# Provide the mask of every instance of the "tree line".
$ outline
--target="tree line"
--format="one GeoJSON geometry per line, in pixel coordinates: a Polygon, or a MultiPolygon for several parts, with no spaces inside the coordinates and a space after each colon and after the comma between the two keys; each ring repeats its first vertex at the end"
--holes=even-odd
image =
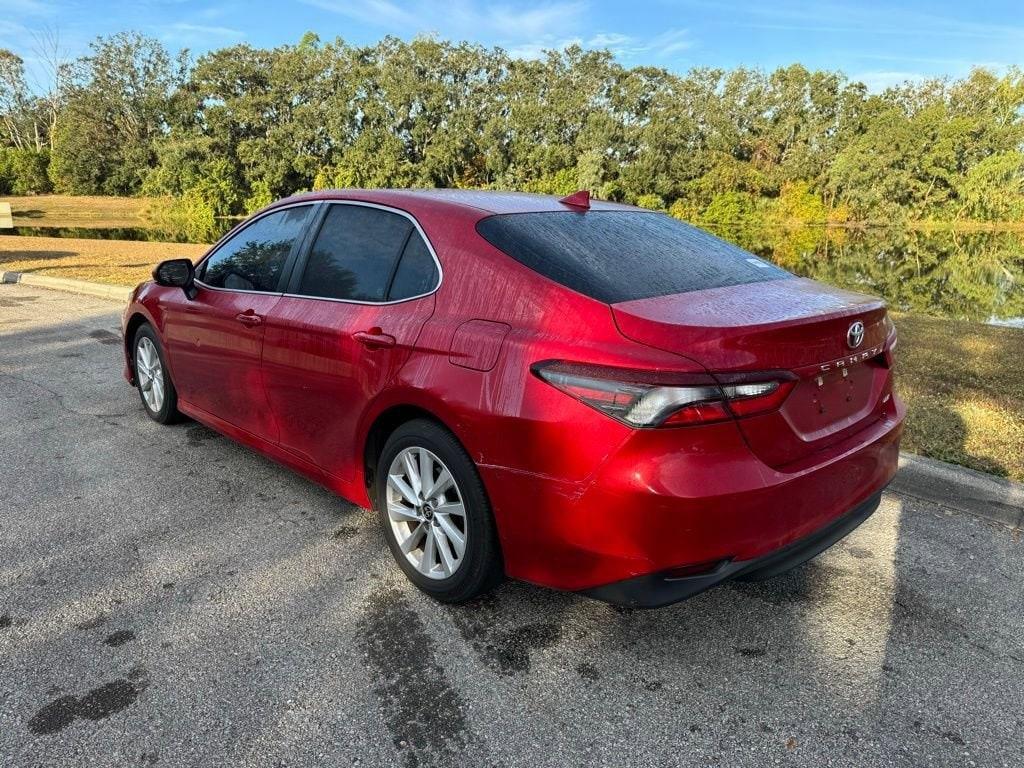
{"type": "Polygon", "coordinates": [[[698,68],[679,75],[657,67],[624,67],[608,52],[570,47],[535,60],[516,59],[500,49],[424,38],[406,42],[389,37],[369,47],[323,41],[310,32],[297,44],[262,50],[243,43],[191,58],[187,52],[172,53],[156,40],[130,31],[96,39],[87,55],[71,62],[54,62],[50,87],[29,89],[22,59],[0,49],[0,192],[167,196],[175,200],[172,214],[200,222],[250,211],[298,190],[334,187],[465,187],[512,189],[561,194],[585,187],[600,197],[666,210],[683,218],[711,224],[740,221],[809,222],[1003,221],[1024,219],[1024,69],[1012,68],[1002,74],[980,68],[964,78],[908,83],[876,95],[837,72],[811,71],[798,64],[775,70],[698,68]]]}

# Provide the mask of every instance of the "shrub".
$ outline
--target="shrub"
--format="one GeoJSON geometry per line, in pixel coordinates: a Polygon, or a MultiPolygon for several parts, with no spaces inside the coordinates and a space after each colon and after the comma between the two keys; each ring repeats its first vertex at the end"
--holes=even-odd
{"type": "Polygon", "coordinates": [[[772,218],[782,224],[792,226],[803,226],[809,224],[824,224],[829,218],[829,213],[820,196],[810,190],[810,184],[805,181],[797,181],[784,184],[776,201],[772,213],[772,218]]]}
{"type": "Polygon", "coordinates": [[[50,158],[48,150],[38,151],[28,149],[0,148],[0,194],[26,195],[35,194],[44,194],[53,190],[48,174],[50,158]]]}
{"type": "Polygon", "coordinates": [[[665,202],[659,195],[653,194],[642,194],[637,197],[635,203],[637,206],[654,210],[663,211],[665,210],[665,202]]]}
{"type": "Polygon", "coordinates": [[[247,197],[244,204],[245,212],[251,214],[269,205],[274,199],[267,181],[263,180],[258,180],[252,186],[252,191],[249,197],[247,197]]]}

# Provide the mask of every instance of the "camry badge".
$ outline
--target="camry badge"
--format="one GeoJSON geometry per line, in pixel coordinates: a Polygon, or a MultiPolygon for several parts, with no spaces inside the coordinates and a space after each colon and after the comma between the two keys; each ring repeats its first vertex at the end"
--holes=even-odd
{"type": "Polygon", "coordinates": [[[857,321],[850,325],[847,334],[847,340],[848,346],[852,349],[859,347],[863,340],[865,331],[863,322],[857,321]]]}

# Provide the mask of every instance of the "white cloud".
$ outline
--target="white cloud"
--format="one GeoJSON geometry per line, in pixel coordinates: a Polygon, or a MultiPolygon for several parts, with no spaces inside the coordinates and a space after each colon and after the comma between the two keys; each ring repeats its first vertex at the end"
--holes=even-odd
{"type": "Polygon", "coordinates": [[[669,29],[650,41],[646,49],[662,57],[670,57],[694,46],[687,30],[683,29],[669,29]]]}
{"type": "Polygon", "coordinates": [[[485,6],[478,9],[469,4],[459,3],[466,9],[463,20],[467,30],[488,28],[495,32],[507,35],[511,33],[517,38],[528,38],[549,34],[553,31],[574,26],[585,8],[583,2],[558,2],[526,10],[517,7],[501,6],[485,6]]]}
{"type": "Polygon", "coordinates": [[[562,50],[573,45],[583,45],[583,41],[578,38],[568,38],[554,39],[548,37],[535,41],[503,46],[504,50],[513,58],[528,59],[538,59],[543,58],[546,51],[553,50],[562,50]]]}
{"type": "Polygon", "coordinates": [[[616,56],[627,60],[642,55],[649,54],[657,58],[670,59],[680,53],[693,47],[694,43],[687,29],[669,29],[652,38],[647,39],[615,33],[597,33],[586,40],[585,45],[589,48],[601,48],[608,49],[616,56]]]}
{"type": "Polygon", "coordinates": [[[0,5],[4,17],[9,19],[13,17],[26,16],[54,16],[59,10],[55,3],[45,2],[42,0],[4,0],[0,5]]]}
{"type": "Polygon", "coordinates": [[[170,26],[172,30],[182,33],[199,36],[236,37],[242,37],[246,33],[237,29],[221,26],[200,25],[182,22],[178,22],[170,26]]]}
{"type": "Polygon", "coordinates": [[[602,32],[591,37],[586,43],[590,47],[612,49],[634,44],[636,39],[634,37],[618,33],[606,33],[602,32]]]}
{"type": "Polygon", "coordinates": [[[436,0],[413,0],[404,4],[385,0],[301,0],[308,5],[342,15],[403,37],[419,33],[435,33],[444,37],[479,39],[484,36],[526,44],[543,44],[543,40],[567,36],[576,25],[586,6],[581,0],[573,0],[524,6],[463,0],[440,2],[436,0]]]}
{"type": "Polygon", "coordinates": [[[307,4],[330,12],[337,13],[367,24],[378,26],[389,26],[396,25],[404,27],[417,26],[420,20],[415,14],[408,12],[394,3],[384,0],[301,0],[307,4]]]}
{"type": "Polygon", "coordinates": [[[685,4],[728,12],[734,16],[736,25],[761,29],[831,33],[918,37],[977,38],[992,40],[1018,40],[1024,42],[1024,26],[1008,24],[996,24],[974,21],[970,14],[971,4],[961,5],[968,13],[961,17],[899,7],[895,4],[882,8],[869,3],[820,0],[811,5],[801,0],[776,0],[769,2],[734,0],[723,2],[719,0],[691,0],[685,4]]]}
{"type": "Polygon", "coordinates": [[[308,5],[341,15],[375,28],[381,32],[394,34],[404,38],[417,34],[430,34],[443,38],[480,40],[501,46],[511,57],[532,59],[541,58],[547,50],[561,50],[571,45],[594,49],[607,49],[617,57],[627,59],[643,55],[670,60],[694,45],[686,29],[668,29],[651,38],[642,38],[615,31],[599,31],[588,35],[584,33],[590,7],[587,0],[558,0],[554,2],[516,4],[483,0],[406,0],[301,0],[308,5]]]}

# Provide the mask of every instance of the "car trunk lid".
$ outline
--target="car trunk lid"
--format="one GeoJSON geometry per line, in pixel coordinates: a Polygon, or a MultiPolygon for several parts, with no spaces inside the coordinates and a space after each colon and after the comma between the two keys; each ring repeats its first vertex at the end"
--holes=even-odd
{"type": "Polygon", "coordinates": [[[737,421],[751,449],[766,463],[777,468],[788,467],[837,442],[882,417],[892,389],[885,348],[889,328],[884,303],[875,298],[826,286],[807,279],[795,278],[732,286],[612,304],[615,320],[624,337],[694,359],[725,381],[730,373],[786,372],[797,377],[796,385],[779,410],[737,421]],[[857,322],[863,325],[862,335],[851,330],[857,322]]]}

